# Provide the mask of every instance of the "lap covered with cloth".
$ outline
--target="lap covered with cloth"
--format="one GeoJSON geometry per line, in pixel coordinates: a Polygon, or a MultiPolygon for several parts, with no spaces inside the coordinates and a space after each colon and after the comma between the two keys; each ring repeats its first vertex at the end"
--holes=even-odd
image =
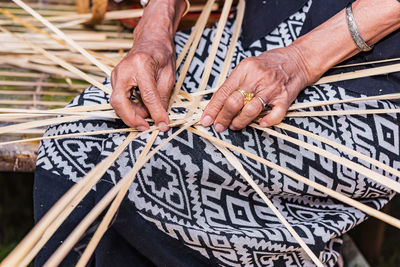
{"type": "MultiPolygon", "coordinates": [[[[184,131],[168,143],[139,171],[113,221],[92,257],[91,263],[95,266],[197,266],[212,265],[237,266],[313,266],[312,262],[297,242],[250,186],[220,152],[208,141],[188,131],[184,131]]],[[[365,214],[279,172],[238,153],[235,153],[246,170],[308,245],[326,266],[336,266],[340,263],[341,235],[368,218],[365,214]]],[[[394,196],[391,190],[336,162],[291,143],[250,127],[238,131],[226,130],[220,133],[208,126],[207,131],[217,137],[374,208],[380,209],[394,196]]],[[[43,140],[40,145],[35,178],[35,219],[39,220],[45,213],[64,193],[120,145],[128,133],[115,133],[101,135],[43,140]]],[[[399,134],[400,114],[381,114],[286,118],[283,122],[339,143],[396,168],[400,165],[399,134]]],[[[147,133],[131,143],[38,255],[36,265],[41,266],[89,211],[132,167],[149,137],[147,133]]],[[[277,47],[287,46],[297,38],[311,4],[310,0],[302,8],[279,25],[269,34],[244,48],[240,39],[236,47],[232,68],[243,59],[277,47]],[[293,24],[300,28],[293,31],[293,24]]],[[[198,48],[182,87],[187,92],[196,92],[209,50],[216,28],[209,28],[204,31],[198,48]]],[[[121,120],[105,119],[88,119],[50,126],[45,136],[93,131],[126,127],[121,120]]],[[[300,103],[361,97],[362,95],[334,84],[323,84],[308,87],[300,93],[294,103],[300,103]]],[[[228,21],[215,61],[207,89],[214,88],[232,35],[234,18],[228,21]]],[[[96,105],[109,103],[109,95],[92,86],[74,99],[68,106],[96,105]]],[[[276,131],[316,146],[369,168],[371,165],[335,148],[297,133],[272,127],[276,131]]],[[[339,104],[309,109],[314,110],[345,110],[373,108],[395,108],[391,101],[362,101],[348,104],[339,104]]],[[[95,222],[63,262],[64,267],[76,263],[99,222],[95,222]]],[[[188,33],[178,33],[175,38],[177,54],[179,53],[188,37],[188,33]]],[[[158,135],[155,144],[159,144],[178,129],[174,128],[158,135]]],[[[112,88],[108,77],[103,84],[112,88]]],[[[391,176],[382,170],[374,170],[386,176],[391,176]]]]}

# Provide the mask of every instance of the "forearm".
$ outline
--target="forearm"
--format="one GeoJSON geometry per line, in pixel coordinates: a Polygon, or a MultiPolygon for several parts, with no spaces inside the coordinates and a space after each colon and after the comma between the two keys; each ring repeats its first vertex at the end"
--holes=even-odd
{"type": "Polygon", "coordinates": [[[134,31],[134,37],[135,39],[144,33],[149,34],[153,34],[153,31],[155,31],[173,36],[174,36],[178,27],[181,18],[186,8],[186,2],[183,0],[150,0],[149,3],[144,10],[143,16],[142,17],[134,31]]]}
{"type": "MultiPolygon", "coordinates": [[[[325,72],[333,66],[358,53],[359,51],[353,41],[348,28],[345,11],[342,11],[309,33],[296,40],[292,45],[299,53],[302,57],[309,74],[310,74],[310,82],[318,78],[325,72]]],[[[353,12],[358,29],[365,42],[371,46],[390,33],[400,28],[400,3],[395,0],[359,0],[353,3],[353,12]]]]}

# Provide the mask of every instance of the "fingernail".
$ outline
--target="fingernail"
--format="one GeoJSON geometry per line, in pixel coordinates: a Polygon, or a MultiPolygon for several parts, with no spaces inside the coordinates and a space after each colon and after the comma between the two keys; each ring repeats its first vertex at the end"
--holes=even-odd
{"type": "Polygon", "coordinates": [[[232,125],[229,126],[230,130],[236,131],[237,130],[239,130],[237,128],[232,125]]]}
{"type": "Polygon", "coordinates": [[[267,127],[268,126],[266,122],[264,121],[263,120],[260,124],[261,127],[267,127]]]}
{"type": "Polygon", "coordinates": [[[139,131],[144,131],[148,129],[144,126],[138,126],[137,129],[139,131]]]}
{"type": "Polygon", "coordinates": [[[164,131],[168,131],[168,125],[164,122],[159,122],[161,123],[157,123],[159,124],[157,125],[161,131],[166,132],[164,131]]]}
{"type": "Polygon", "coordinates": [[[215,125],[215,130],[218,132],[223,132],[225,130],[225,126],[223,126],[223,125],[218,123],[218,124],[215,125]]]}
{"type": "Polygon", "coordinates": [[[212,123],[212,118],[208,115],[207,115],[202,119],[201,123],[202,121],[202,125],[207,127],[211,125],[212,123]]]}

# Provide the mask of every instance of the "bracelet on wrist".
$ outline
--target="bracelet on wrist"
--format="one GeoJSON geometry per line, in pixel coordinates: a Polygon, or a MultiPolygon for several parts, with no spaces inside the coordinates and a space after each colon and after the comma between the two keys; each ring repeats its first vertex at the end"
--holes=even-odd
{"type": "Polygon", "coordinates": [[[352,3],[350,2],[345,9],[347,25],[351,36],[357,48],[361,51],[366,52],[364,51],[369,51],[371,50],[373,46],[369,46],[363,39],[361,36],[360,32],[358,30],[354,17],[352,10],[352,3]]]}

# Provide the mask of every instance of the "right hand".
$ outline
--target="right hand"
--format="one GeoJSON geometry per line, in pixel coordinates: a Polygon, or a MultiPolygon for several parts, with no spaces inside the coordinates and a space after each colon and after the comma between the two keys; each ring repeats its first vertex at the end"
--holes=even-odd
{"type": "Polygon", "coordinates": [[[167,18],[160,18],[161,21],[155,21],[154,16],[143,16],[139,24],[135,29],[134,34],[134,43],[132,48],[119,64],[115,68],[112,72],[111,77],[111,82],[113,89],[110,102],[116,113],[128,126],[134,127],[141,131],[149,128],[149,124],[144,120],[150,115],[156,125],[163,131],[168,131],[169,118],[166,111],[170,96],[171,91],[175,81],[175,50],[173,38],[174,34],[169,27],[165,25],[167,18]],[[134,103],[131,100],[132,88],[136,86],[139,88],[141,96],[142,102],[134,103]]]}

